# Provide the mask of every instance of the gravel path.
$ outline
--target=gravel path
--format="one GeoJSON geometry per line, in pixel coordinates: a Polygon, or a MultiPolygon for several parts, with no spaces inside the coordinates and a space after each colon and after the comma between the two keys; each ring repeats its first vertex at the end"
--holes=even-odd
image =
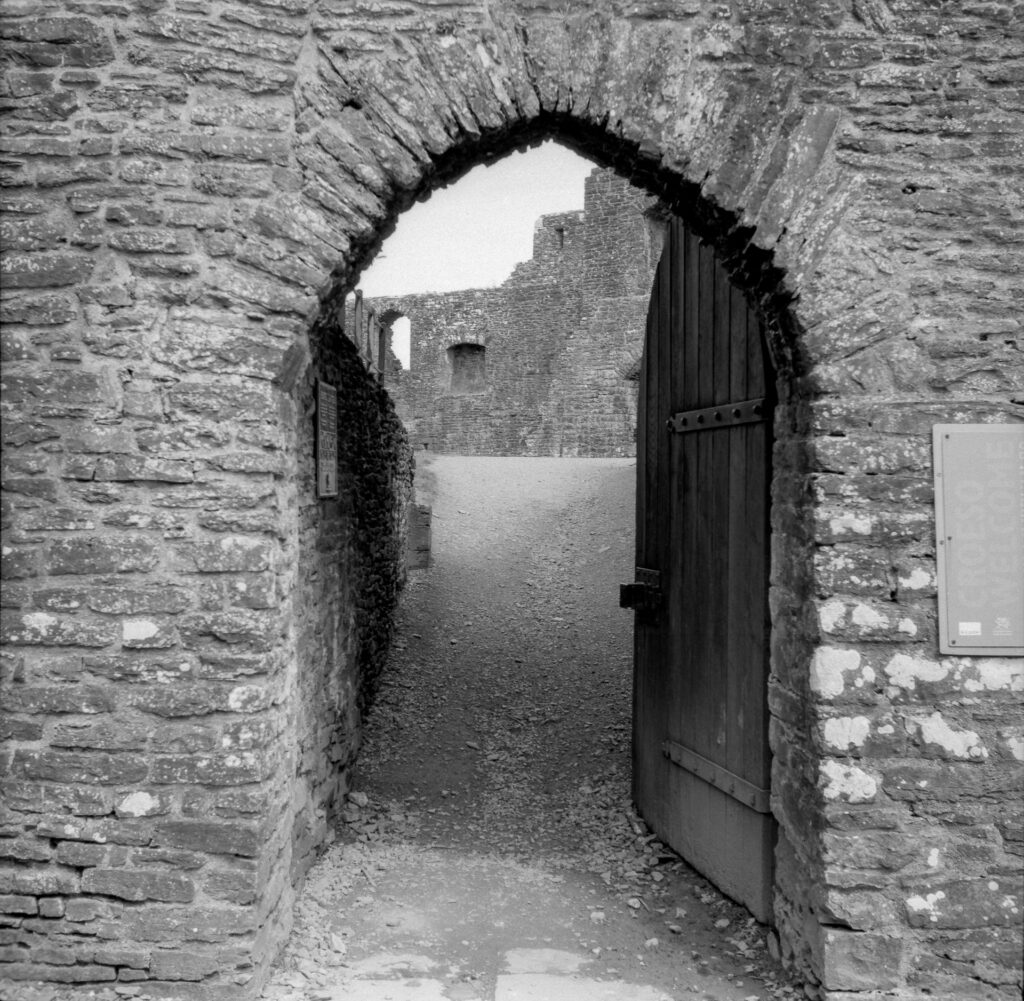
{"type": "Polygon", "coordinates": [[[399,637],[366,730],[366,740],[338,840],[314,869],[296,910],[296,932],[265,996],[280,1001],[492,1001],[562,1001],[614,999],[618,1001],[748,1001],[795,996],[763,949],[765,930],[693,872],[651,834],[629,804],[629,762],[632,620],[617,607],[618,583],[632,577],[634,462],[630,460],[497,459],[418,455],[419,499],[434,505],[432,567],[413,572],[400,610],[399,637]]]}

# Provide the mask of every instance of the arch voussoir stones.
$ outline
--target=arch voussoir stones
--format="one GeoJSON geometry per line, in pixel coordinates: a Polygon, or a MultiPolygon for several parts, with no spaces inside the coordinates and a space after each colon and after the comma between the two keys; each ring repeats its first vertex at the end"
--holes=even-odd
{"type": "Polygon", "coordinates": [[[475,3],[420,5],[224,1],[204,11],[8,1],[0,21],[6,45],[2,283],[5,579],[0,677],[5,813],[0,823],[1,979],[138,986],[151,997],[254,998],[290,925],[290,904],[339,813],[401,588],[411,453],[385,391],[342,326],[345,296],[405,207],[477,164],[550,136],[564,141],[658,196],[718,252],[767,321],[780,377],[773,501],[772,674],[773,809],[779,824],[773,942],[816,997],[1009,997],[1019,990],[1019,866],[1020,658],[947,657],[938,649],[931,426],[942,421],[1004,423],[1022,420],[1019,255],[1021,116],[1013,72],[1014,42],[1000,5],[709,3],[475,3]],[[318,384],[338,389],[337,497],[317,479],[315,418],[331,395],[318,384]]]}

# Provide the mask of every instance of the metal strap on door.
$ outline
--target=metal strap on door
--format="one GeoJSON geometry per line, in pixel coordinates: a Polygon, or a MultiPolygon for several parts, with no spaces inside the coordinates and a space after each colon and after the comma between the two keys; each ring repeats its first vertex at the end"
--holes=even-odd
{"type": "Polygon", "coordinates": [[[679,767],[692,774],[759,813],[766,814],[770,813],[770,790],[759,787],[676,741],[665,740],[662,746],[663,754],[679,767]]]}
{"type": "Polygon", "coordinates": [[[760,398],[746,401],[722,404],[715,406],[676,413],[666,423],[671,431],[678,433],[711,430],[743,424],[759,422],[765,420],[766,415],[765,398],[760,398]]]}

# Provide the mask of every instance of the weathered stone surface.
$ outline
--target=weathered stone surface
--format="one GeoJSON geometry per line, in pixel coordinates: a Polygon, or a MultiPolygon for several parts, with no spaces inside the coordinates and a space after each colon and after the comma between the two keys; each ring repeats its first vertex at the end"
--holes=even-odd
{"type": "Polygon", "coordinates": [[[156,871],[141,872],[123,869],[97,869],[89,869],[82,877],[82,887],[83,891],[134,901],[152,900],[170,902],[188,902],[193,899],[195,891],[194,885],[188,878],[178,874],[156,871]]]}
{"type": "Polygon", "coordinates": [[[150,766],[134,756],[98,753],[59,751],[38,751],[16,750],[11,761],[11,774],[15,777],[33,780],[92,783],[106,785],[141,782],[146,776],[150,766]]]}
{"type": "Polygon", "coordinates": [[[32,980],[59,983],[82,983],[111,981],[116,980],[117,974],[114,969],[104,966],[82,964],[55,966],[42,963],[11,963],[4,966],[4,976],[13,981],[21,981],[32,980]]]}
{"type": "Polygon", "coordinates": [[[243,572],[257,572],[269,569],[271,564],[272,545],[268,540],[238,536],[229,536],[206,542],[194,543],[183,551],[183,556],[195,570],[208,573],[243,572]]]}
{"type": "Polygon", "coordinates": [[[264,837],[259,826],[251,823],[235,822],[230,823],[220,822],[181,821],[160,823],[156,829],[154,843],[167,846],[207,852],[251,857],[258,855],[264,837]]]}
{"type": "Polygon", "coordinates": [[[144,942],[174,943],[182,941],[199,942],[224,942],[233,937],[251,932],[255,926],[255,916],[250,909],[219,907],[153,907],[135,911],[134,938],[144,942]]]}
{"type": "Polygon", "coordinates": [[[103,574],[153,570],[159,560],[159,548],[156,543],[144,537],[120,534],[108,536],[86,536],[52,542],[48,551],[47,570],[52,574],[103,574]]]}
{"type": "Polygon", "coordinates": [[[199,981],[222,969],[221,958],[215,955],[197,953],[193,951],[157,949],[152,952],[149,972],[153,977],[164,980],[199,981]]]}
{"type": "Polygon", "coordinates": [[[1024,919],[1024,906],[1019,882],[1007,877],[993,877],[984,882],[963,880],[944,883],[929,883],[907,897],[905,903],[908,923],[913,928],[962,929],[1021,924],[1024,919]]]}
{"type": "Polygon", "coordinates": [[[212,898],[240,905],[252,904],[258,897],[259,889],[259,879],[254,871],[236,871],[226,870],[210,872],[206,876],[203,883],[204,892],[212,898]]]}
{"type": "Polygon", "coordinates": [[[6,288],[48,288],[74,285],[87,280],[92,272],[93,262],[87,255],[62,252],[45,252],[5,254],[0,261],[0,280],[6,288]]]}
{"type": "MultiPolygon", "coordinates": [[[[122,846],[108,847],[101,845],[72,841],[67,841],[59,843],[55,857],[61,864],[83,868],[101,866],[123,866],[128,859],[128,850],[122,846]]],[[[82,889],[86,889],[85,880],[82,889]]],[[[121,894],[108,894],[118,896],[121,894]]]]}
{"type": "Polygon", "coordinates": [[[38,902],[34,896],[5,894],[0,896],[0,911],[9,914],[20,914],[33,915],[38,913],[38,902]]]}
{"type": "Polygon", "coordinates": [[[115,703],[111,689],[96,686],[78,685],[66,686],[13,686],[5,691],[4,700],[8,709],[15,712],[56,714],[65,713],[87,714],[108,713],[113,710],[115,703]]]}
{"type": "Polygon", "coordinates": [[[19,781],[12,779],[5,783],[4,792],[10,807],[19,811],[32,814],[43,814],[53,812],[60,812],[83,817],[104,816],[110,813],[112,796],[108,790],[44,782],[19,781]]]}
{"type": "Polygon", "coordinates": [[[195,648],[206,642],[212,641],[254,651],[266,651],[271,649],[277,625],[275,618],[271,613],[240,609],[231,611],[202,613],[189,613],[181,617],[180,626],[183,642],[190,648],[195,648]]]}
{"type": "Polygon", "coordinates": [[[252,752],[245,752],[237,754],[167,754],[154,757],[150,771],[150,781],[159,784],[198,784],[218,786],[242,785],[266,780],[273,772],[276,763],[269,756],[252,752]]]}
{"type": "Polygon", "coordinates": [[[58,616],[45,612],[16,613],[4,611],[0,620],[0,635],[5,643],[17,645],[105,647],[116,639],[116,628],[112,623],[68,616],[58,616]]]}
{"type": "Polygon", "coordinates": [[[3,300],[0,304],[0,322],[6,324],[21,323],[39,326],[60,325],[74,320],[78,314],[77,304],[73,296],[66,294],[46,293],[24,295],[3,300]]]}
{"type": "Polygon", "coordinates": [[[6,865],[0,867],[0,893],[19,895],[31,895],[35,896],[65,894],[77,894],[79,890],[79,877],[66,871],[29,866],[10,867],[6,865]]]}

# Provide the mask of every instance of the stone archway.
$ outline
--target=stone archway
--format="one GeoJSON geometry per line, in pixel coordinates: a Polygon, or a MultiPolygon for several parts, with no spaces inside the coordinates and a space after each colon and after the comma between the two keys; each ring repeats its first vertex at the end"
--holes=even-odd
{"type": "Polygon", "coordinates": [[[4,687],[7,856],[0,888],[15,936],[3,975],[84,983],[143,980],[150,995],[250,996],[287,929],[290,896],[321,841],[358,737],[358,709],[388,636],[407,457],[396,420],[335,327],[345,293],[405,205],[473,164],[554,134],[662,196],[722,253],[735,277],[775,319],[774,344],[796,395],[781,401],[784,449],[776,525],[772,708],[780,844],[776,921],[784,955],[824,993],[900,988],[946,993],[1011,985],[1020,906],[1005,889],[1011,856],[1015,661],[940,657],[935,638],[927,436],[934,420],[1019,420],[1012,280],[998,260],[1011,238],[998,221],[1022,208],[1009,182],[1017,120],[990,59],[1010,37],[995,11],[959,12],[946,27],[964,41],[955,56],[941,47],[926,4],[763,11],[756,4],[595,3],[572,15],[514,1],[389,11],[299,0],[266,10],[235,1],[208,15],[150,10],[129,16],[9,5],[3,30],[13,57],[4,293],[8,525],[4,687]],[[350,437],[341,452],[353,488],[328,510],[314,494],[312,396],[319,377],[341,384],[350,437]],[[961,152],[984,177],[968,194],[953,158],[933,156],[954,113],[964,111],[961,152]],[[955,252],[956,212],[968,219],[979,254],[955,252]],[[906,140],[891,141],[892,107],[905,108],[906,140]],[[965,97],[955,78],[963,64],[983,83],[965,97]]]}

